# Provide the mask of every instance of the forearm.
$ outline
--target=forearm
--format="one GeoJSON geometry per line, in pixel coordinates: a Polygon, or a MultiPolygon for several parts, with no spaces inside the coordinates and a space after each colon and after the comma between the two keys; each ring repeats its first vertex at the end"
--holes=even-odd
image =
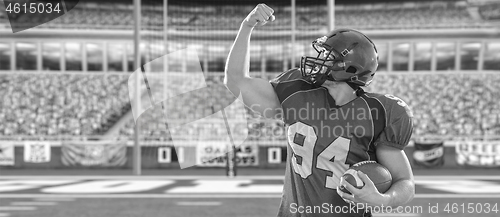
{"type": "Polygon", "coordinates": [[[414,182],[413,181],[404,179],[405,180],[401,180],[394,182],[389,190],[383,194],[384,200],[382,201],[382,205],[395,207],[396,206],[400,206],[405,204],[409,202],[413,199],[415,192],[414,182]]]}
{"type": "Polygon", "coordinates": [[[229,90],[237,97],[241,96],[245,105],[258,113],[267,117],[275,118],[281,106],[273,87],[270,82],[264,79],[256,78],[251,78],[249,75],[249,53],[250,39],[253,28],[257,26],[261,26],[266,24],[268,20],[273,21],[275,17],[271,14],[275,11],[264,4],[259,4],[254,8],[242,22],[238,33],[229,53],[226,63],[224,83],[229,90]],[[271,110],[271,112],[266,112],[266,110],[271,110]]]}
{"type": "Polygon", "coordinates": [[[236,38],[231,49],[228,57],[226,62],[225,73],[225,83],[228,84],[236,82],[241,81],[244,77],[249,76],[249,52],[250,38],[253,28],[246,25],[242,24],[239,30],[236,38]]]}
{"type": "Polygon", "coordinates": [[[415,193],[415,189],[414,180],[412,169],[407,157],[404,151],[390,146],[384,145],[378,145],[377,148],[377,156],[378,162],[386,167],[390,172],[392,174],[393,182],[389,190],[382,194],[383,198],[380,202],[384,205],[393,206],[397,206],[405,204],[409,202],[413,199],[415,193]]]}

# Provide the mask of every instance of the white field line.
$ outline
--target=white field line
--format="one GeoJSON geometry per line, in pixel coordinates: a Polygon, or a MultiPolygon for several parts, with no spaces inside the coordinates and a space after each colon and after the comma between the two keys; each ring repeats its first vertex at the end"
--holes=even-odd
{"type": "Polygon", "coordinates": [[[22,198],[55,197],[53,198],[62,197],[85,198],[125,198],[136,199],[159,198],[244,198],[242,199],[251,198],[281,198],[281,194],[80,194],[82,195],[74,194],[62,194],[64,195],[48,194],[0,194],[0,197],[5,198],[22,198]]]}
{"type": "MultiPolygon", "coordinates": [[[[284,176],[238,176],[233,178],[229,178],[225,176],[0,176],[0,180],[93,180],[97,179],[112,180],[284,180],[284,176]]],[[[482,176],[459,176],[455,175],[451,176],[437,176],[428,175],[424,176],[415,176],[415,181],[422,180],[455,180],[459,179],[464,180],[500,180],[500,175],[482,176]]]]}
{"type": "Polygon", "coordinates": [[[427,199],[436,198],[500,198],[500,194],[416,194],[414,198],[429,198],[427,199]]]}
{"type": "Polygon", "coordinates": [[[0,176],[0,180],[93,180],[97,179],[112,180],[284,180],[284,176],[239,176],[231,178],[224,176],[0,176]]]}
{"type": "MultiPolygon", "coordinates": [[[[54,198],[62,197],[83,198],[128,198],[132,199],[157,198],[244,198],[281,198],[281,194],[63,194],[59,195],[53,194],[0,194],[0,197],[5,198],[45,198],[49,197],[54,198]]],[[[418,194],[414,197],[423,199],[430,198],[500,198],[500,194],[418,194]]],[[[0,211],[2,210],[0,206],[0,211]]]]}
{"type": "Polygon", "coordinates": [[[46,202],[32,201],[29,201],[25,202],[12,202],[11,205],[14,206],[51,206],[59,204],[56,202],[46,202]]]}
{"type": "Polygon", "coordinates": [[[57,198],[51,197],[53,198],[34,198],[35,201],[45,201],[49,202],[53,201],[58,202],[68,202],[75,201],[75,199],[73,198],[68,198],[60,197],[62,198],[57,198]]]}
{"type": "Polygon", "coordinates": [[[0,211],[28,211],[35,210],[38,208],[34,207],[30,207],[14,206],[0,206],[0,211]]]}
{"type": "Polygon", "coordinates": [[[211,202],[205,201],[184,201],[180,202],[175,203],[180,206],[219,206],[223,203],[221,202],[215,201],[211,202]]]}

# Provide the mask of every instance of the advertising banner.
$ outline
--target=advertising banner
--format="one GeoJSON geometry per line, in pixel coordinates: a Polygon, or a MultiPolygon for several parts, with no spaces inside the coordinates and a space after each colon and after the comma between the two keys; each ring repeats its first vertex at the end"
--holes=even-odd
{"type": "Polygon", "coordinates": [[[413,162],[415,166],[430,167],[428,168],[442,166],[444,163],[444,147],[443,142],[428,142],[424,143],[420,142],[415,142],[414,145],[413,162]]]}
{"type": "Polygon", "coordinates": [[[465,141],[459,142],[456,146],[456,161],[458,165],[466,166],[487,167],[500,167],[500,141],[465,141]]]}
{"type": "MultiPolygon", "coordinates": [[[[227,153],[228,145],[226,142],[216,141],[203,141],[196,146],[197,150],[197,165],[204,167],[225,167],[227,162],[227,157],[225,153],[227,153]]],[[[238,147],[236,157],[237,167],[253,166],[258,166],[258,149],[257,145],[242,144],[238,147]]]]}
{"type": "Polygon", "coordinates": [[[61,149],[62,153],[62,161],[63,165],[68,166],[79,166],[88,167],[92,166],[103,167],[113,167],[126,165],[125,164],[127,160],[126,153],[126,141],[72,141],[70,142],[63,142],[61,149]]]}
{"type": "Polygon", "coordinates": [[[14,144],[11,142],[0,142],[0,166],[10,166],[14,165],[14,144]]]}
{"type": "Polygon", "coordinates": [[[51,147],[49,142],[37,141],[26,141],[24,144],[24,161],[30,163],[45,163],[50,162],[51,156],[51,147]]]}

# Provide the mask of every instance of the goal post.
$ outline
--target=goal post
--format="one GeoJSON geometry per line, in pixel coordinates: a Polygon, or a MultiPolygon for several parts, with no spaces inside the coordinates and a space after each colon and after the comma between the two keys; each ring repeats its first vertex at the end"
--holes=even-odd
{"type": "MultiPolygon", "coordinates": [[[[134,0],[134,69],[139,69],[141,64],[141,57],[140,42],[141,38],[140,34],[141,26],[141,0],[134,0]]],[[[139,121],[137,121],[134,128],[134,134],[133,163],[133,175],[141,175],[141,149],[139,139],[140,135],[140,128],[139,121]]],[[[135,91],[135,95],[136,99],[141,99],[140,87],[136,86],[135,91]]],[[[140,73],[136,73],[136,85],[140,85],[140,73]]],[[[137,104],[137,108],[140,108],[140,100],[135,100],[137,104]]]]}

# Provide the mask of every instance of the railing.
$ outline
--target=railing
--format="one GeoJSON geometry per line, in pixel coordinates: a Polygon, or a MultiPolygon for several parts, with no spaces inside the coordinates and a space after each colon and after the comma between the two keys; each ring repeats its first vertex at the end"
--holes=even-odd
{"type": "MultiPolygon", "coordinates": [[[[0,141],[81,141],[104,140],[111,140],[124,139],[127,137],[123,136],[105,137],[101,135],[91,135],[83,136],[63,135],[51,136],[45,135],[14,135],[10,136],[0,136],[0,141]]],[[[443,135],[415,135],[410,139],[413,141],[493,141],[500,140],[500,135],[443,135]]],[[[143,136],[139,136],[143,144],[152,143],[171,144],[173,141],[165,138],[167,137],[143,136]]],[[[279,143],[286,142],[285,138],[274,140],[251,140],[252,142],[263,143],[279,143]]],[[[183,141],[194,141],[191,136],[186,136],[183,141]]],[[[133,141],[133,138],[129,138],[129,141],[133,141]]],[[[182,141],[183,137],[178,140],[182,141]]]]}

